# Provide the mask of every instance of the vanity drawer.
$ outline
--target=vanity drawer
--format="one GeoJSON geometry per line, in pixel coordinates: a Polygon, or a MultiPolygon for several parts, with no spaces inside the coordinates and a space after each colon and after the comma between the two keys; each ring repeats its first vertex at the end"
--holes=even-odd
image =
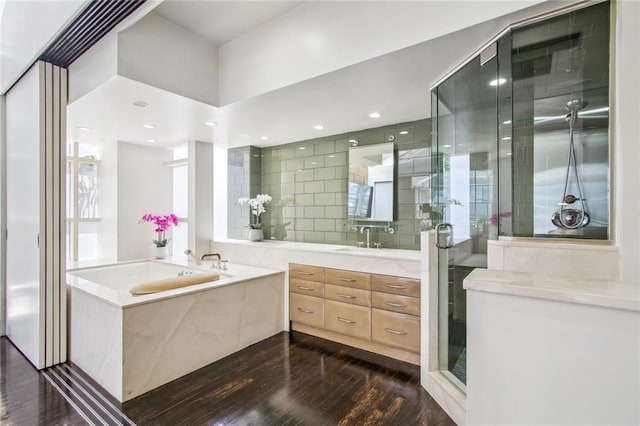
{"type": "Polygon", "coordinates": [[[322,328],[324,323],[324,299],[294,293],[290,293],[289,302],[289,315],[291,321],[309,325],[318,328],[322,328]]]}
{"type": "Polygon", "coordinates": [[[332,269],[325,269],[325,282],[331,284],[366,290],[371,290],[371,275],[366,273],[332,269]]]}
{"type": "Polygon", "coordinates": [[[367,340],[371,340],[371,309],[369,308],[329,300],[325,300],[325,319],[324,324],[326,329],[339,333],[367,340]]]}
{"type": "Polygon", "coordinates": [[[374,291],[372,294],[372,307],[385,310],[403,313],[418,316],[420,315],[420,299],[412,297],[380,292],[374,291]]]}
{"type": "Polygon", "coordinates": [[[289,285],[289,291],[292,292],[311,296],[320,297],[324,297],[324,284],[320,282],[310,281],[303,280],[294,278],[290,278],[289,285]]]}
{"type": "Polygon", "coordinates": [[[372,289],[376,291],[416,297],[420,297],[420,280],[418,279],[381,275],[373,275],[372,282],[372,289]]]}
{"type": "Polygon", "coordinates": [[[368,290],[357,289],[329,284],[325,284],[325,298],[328,299],[346,303],[370,307],[371,305],[371,292],[368,290]]]}
{"type": "Polygon", "coordinates": [[[420,352],[420,318],[408,315],[376,309],[372,309],[372,341],[386,345],[392,346],[418,353],[420,352]]]}
{"type": "Polygon", "coordinates": [[[306,265],[294,264],[290,264],[289,271],[289,278],[295,278],[302,279],[307,281],[324,282],[324,268],[306,265]]]}

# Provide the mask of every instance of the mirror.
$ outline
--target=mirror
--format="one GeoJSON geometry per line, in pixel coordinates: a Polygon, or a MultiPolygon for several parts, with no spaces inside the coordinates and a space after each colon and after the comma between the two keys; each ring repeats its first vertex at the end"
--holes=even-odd
{"type": "Polygon", "coordinates": [[[393,221],[394,199],[394,183],[395,167],[394,142],[358,147],[354,147],[349,150],[349,169],[347,215],[349,219],[376,221],[393,221]]]}

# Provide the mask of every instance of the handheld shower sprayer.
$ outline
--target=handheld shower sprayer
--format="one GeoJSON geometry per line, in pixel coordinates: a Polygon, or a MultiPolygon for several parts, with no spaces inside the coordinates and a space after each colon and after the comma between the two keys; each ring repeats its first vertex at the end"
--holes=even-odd
{"type": "Polygon", "coordinates": [[[578,229],[587,226],[590,222],[590,217],[586,210],[586,206],[578,173],[574,142],[574,130],[578,117],[578,112],[586,107],[588,103],[585,99],[575,99],[568,102],[564,107],[571,112],[567,114],[566,119],[569,123],[569,148],[564,188],[563,193],[562,200],[559,204],[561,209],[552,215],[552,223],[559,228],[568,229],[578,229]],[[568,193],[570,177],[573,174],[578,192],[578,196],[568,193]],[[568,206],[573,205],[576,201],[580,201],[580,208],[568,208],[568,206]]]}

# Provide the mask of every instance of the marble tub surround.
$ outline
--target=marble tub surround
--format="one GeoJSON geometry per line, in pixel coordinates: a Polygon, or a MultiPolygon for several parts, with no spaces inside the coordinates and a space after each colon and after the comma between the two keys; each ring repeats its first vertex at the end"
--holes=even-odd
{"type": "Polygon", "coordinates": [[[467,424],[511,425],[516,424],[598,424],[621,425],[640,424],[640,297],[638,286],[616,282],[545,276],[523,273],[483,270],[475,270],[466,278],[468,323],[467,394],[467,424]]]}
{"type": "Polygon", "coordinates": [[[242,240],[227,239],[211,241],[211,250],[222,253],[232,262],[239,262],[248,263],[254,266],[274,268],[287,270],[289,263],[295,263],[389,275],[397,275],[412,278],[420,278],[420,251],[413,250],[391,249],[360,248],[353,246],[343,246],[328,244],[277,241],[273,240],[256,243],[242,240]]]}
{"type": "MultiPolygon", "coordinates": [[[[69,286],[71,295],[70,326],[70,359],[98,382],[119,401],[126,401],[273,335],[283,330],[284,304],[284,272],[231,264],[226,274],[217,281],[150,295],[136,296],[124,295],[106,300],[88,290],[80,278],[69,286]]],[[[208,269],[209,265],[201,265],[200,268],[208,269]]],[[[185,258],[182,264],[189,265],[185,258]]]]}
{"type": "Polygon", "coordinates": [[[621,257],[620,248],[612,242],[558,239],[527,238],[517,237],[501,237],[496,241],[488,241],[488,269],[509,271],[528,272],[540,274],[576,278],[616,281],[620,279],[621,263],[621,257]]]}

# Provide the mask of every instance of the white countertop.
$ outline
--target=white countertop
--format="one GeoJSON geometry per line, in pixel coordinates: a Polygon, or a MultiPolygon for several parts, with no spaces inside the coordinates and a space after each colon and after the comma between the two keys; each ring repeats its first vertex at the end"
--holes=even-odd
{"type": "Polygon", "coordinates": [[[528,273],[480,269],[476,269],[470,273],[464,281],[464,288],[467,290],[528,297],[626,310],[640,312],[640,285],[635,285],[612,281],[601,281],[559,277],[528,273]]]}
{"type": "Polygon", "coordinates": [[[315,243],[294,242],[275,240],[267,240],[258,242],[254,242],[246,240],[228,239],[219,239],[214,241],[214,243],[220,243],[251,246],[259,245],[265,247],[272,247],[280,249],[299,251],[331,253],[350,256],[370,257],[414,261],[419,262],[421,258],[421,254],[420,250],[392,249],[388,248],[363,248],[351,246],[315,243]]]}

